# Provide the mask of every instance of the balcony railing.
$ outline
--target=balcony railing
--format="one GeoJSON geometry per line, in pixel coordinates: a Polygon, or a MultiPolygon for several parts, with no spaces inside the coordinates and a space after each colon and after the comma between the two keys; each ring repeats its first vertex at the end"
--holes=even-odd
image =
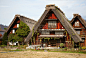
{"type": "Polygon", "coordinates": [[[65,29],[38,29],[41,31],[65,31],[65,29]]]}

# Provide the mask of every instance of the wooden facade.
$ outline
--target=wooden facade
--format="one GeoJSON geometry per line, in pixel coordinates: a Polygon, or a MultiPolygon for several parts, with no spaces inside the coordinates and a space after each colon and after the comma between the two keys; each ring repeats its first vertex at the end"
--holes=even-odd
{"type": "MultiPolygon", "coordinates": [[[[71,29],[72,27],[68,21],[66,21],[68,20],[64,18],[64,19],[59,17],[59,15],[56,15],[54,11],[55,10],[51,10],[52,8],[49,10],[47,11],[49,12],[46,11],[45,10],[44,15],[41,15],[46,17],[42,17],[45,19],[39,19],[39,20],[35,25],[32,32],[29,32],[31,33],[27,36],[26,41],[30,40],[29,41],[29,44],[34,45],[39,45],[47,47],[51,46],[52,47],[56,47],[60,46],[60,43],[63,43],[64,45],[64,47],[71,47],[69,48],[74,47],[74,42],[76,42],[80,41],[82,39],[79,39],[80,37],[76,34],[74,29],[71,29]],[[70,26],[66,26],[64,25],[68,23],[69,25],[70,26]],[[64,23],[61,22],[67,22],[67,23],[64,24],[64,23]],[[75,40],[77,39],[79,40],[77,41],[75,40]],[[46,16],[45,14],[47,12],[46,16]]],[[[60,10],[63,15],[64,15],[62,11],[60,9],[59,12],[60,10]]]]}
{"type": "Polygon", "coordinates": [[[15,17],[9,26],[7,32],[8,35],[14,32],[13,30],[14,30],[16,31],[18,27],[17,28],[17,24],[21,23],[19,22],[22,21],[27,24],[30,28],[31,32],[30,32],[25,40],[25,42],[29,42],[29,44],[34,45],[39,45],[49,47],[49,46],[53,47],[57,47],[61,45],[59,44],[62,43],[64,44],[64,47],[71,47],[69,48],[74,47],[76,47],[80,45],[81,46],[86,46],[86,21],[85,23],[83,19],[81,19],[80,15],[79,18],[76,14],[74,17],[71,22],[71,23],[69,22],[67,18],[66,18],[64,14],[60,9],[61,8],[59,8],[54,5],[48,5],[47,4],[46,9],[41,17],[36,24],[36,21],[33,20],[25,17],[24,16],[16,15],[15,17]]]}
{"type": "Polygon", "coordinates": [[[74,14],[74,17],[71,21],[71,23],[73,27],[76,31],[79,36],[80,36],[83,41],[81,43],[80,41],[80,45],[81,47],[85,46],[86,48],[86,26],[85,28],[86,23],[84,19],[83,20],[79,14],[74,14]],[[84,23],[84,24],[83,25],[83,23],[84,23]],[[77,24],[78,24],[78,25],[77,26],[77,24]]]}
{"type": "Polygon", "coordinates": [[[7,31],[6,31],[8,35],[12,33],[15,33],[19,26],[20,22],[21,21],[25,23],[26,25],[27,23],[27,27],[28,25],[30,29],[33,27],[36,22],[36,21],[31,19],[24,16],[19,15],[15,15],[14,19],[12,21],[8,27],[7,31]]]}
{"type": "MultiPolygon", "coordinates": [[[[34,25],[36,22],[36,21],[31,19],[24,16],[19,15],[15,15],[14,19],[12,21],[8,27],[7,32],[6,30],[8,37],[10,33],[11,35],[13,33],[14,35],[16,31],[19,27],[20,21],[25,22],[23,23],[27,24],[28,27],[29,25],[30,31],[34,25]]],[[[24,37],[24,39],[25,39],[25,38],[24,37]]]]}
{"type": "Polygon", "coordinates": [[[14,23],[13,23],[11,27],[7,33],[8,35],[14,33],[15,33],[18,28],[17,24],[20,24],[20,19],[18,18],[17,17],[14,23]]]}

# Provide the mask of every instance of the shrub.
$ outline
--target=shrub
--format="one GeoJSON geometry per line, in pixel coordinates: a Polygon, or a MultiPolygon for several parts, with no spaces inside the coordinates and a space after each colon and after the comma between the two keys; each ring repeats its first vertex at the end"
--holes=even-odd
{"type": "Polygon", "coordinates": [[[3,45],[7,45],[8,37],[7,38],[7,33],[5,33],[3,37],[2,42],[3,45]]]}
{"type": "Polygon", "coordinates": [[[60,44],[61,49],[64,45],[63,43],[60,43],[60,44]]]}
{"type": "Polygon", "coordinates": [[[81,49],[85,50],[86,48],[86,47],[81,47],[81,49]]]}

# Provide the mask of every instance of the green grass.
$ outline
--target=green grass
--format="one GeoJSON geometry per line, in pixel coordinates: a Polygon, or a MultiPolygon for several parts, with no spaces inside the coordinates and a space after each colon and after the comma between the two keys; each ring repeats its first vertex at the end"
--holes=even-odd
{"type": "MultiPolygon", "coordinates": [[[[76,51],[73,49],[69,50],[71,49],[64,50],[66,49],[50,49],[46,51],[49,52],[56,52],[69,53],[81,53],[86,54],[86,51],[80,50],[76,50],[76,51]]],[[[9,48],[4,48],[0,49],[0,51],[29,51],[29,50],[33,51],[37,51],[44,52],[45,48],[44,50],[40,50],[30,49],[25,49],[26,46],[21,45],[19,46],[9,46],[13,48],[13,47],[17,47],[19,48],[15,50],[7,49],[9,48]]],[[[0,45],[0,47],[6,47],[6,45],[0,45]]]]}
{"type": "Polygon", "coordinates": [[[86,51],[78,51],[80,52],[74,51],[47,51],[50,52],[57,52],[68,53],[79,53],[86,54],[86,51]]]}
{"type": "MultiPolygon", "coordinates": [[[[51,52],[57,52],[68,53],[75,53],[86,54],[86,51],[79,51],[81,50],[75,51],[58,51],[54,50],[56,51],[48,50],[46,51],[51,52]]],[[[28,50],[35,51],[39,51],[44,52],[44,50],[38,50],[30,49],[28,50]]]]}

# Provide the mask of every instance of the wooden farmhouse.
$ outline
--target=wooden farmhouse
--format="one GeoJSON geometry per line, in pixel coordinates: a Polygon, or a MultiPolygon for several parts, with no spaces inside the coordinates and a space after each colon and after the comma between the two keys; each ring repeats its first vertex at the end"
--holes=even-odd
{"type": "MultiPolygon", "coordinates": [[[[14,35],[16,31],[19,27],[20,21],[21,21],[27,24],[27,27],[28,25],[31,31],[33,27],[36,22],[35,20],[28,18],[24,16],[19,15],[15,15],[14,19],[13,19],[8,28],[7,31],[6,30],[8,37],[10,33],[11,35],[13,33],[14,35]]],[[[9,42],[9,45],[12,45],[12,42],[9,42]]],[[[15,42],[14,44],[15,46],[17,42],[15,42]]]]}
{"type": "Polygon", "coordinates": [[[31,19],[24,16],[19,15],[15,15],[14,19],[13,20],[9,26],[6,32],[7,32],[8,36],[10,35],[8,34],[15,33],[19,26],[20,22],[21,21],[27,24],[28,27],[29,25],[30,31],[30,32],[26,38],[25,38],[24,42],[26,42],[30,45],[39,45],[43,47],[59,47],[61,43],[65,46],[62,47],[70,47],[68,48],[76,47],[74,48],[81,46],[85,46],[86,48],[86,23],[84,19],[82,19],[82,17],[78,14],[74,14],[74,16],[72,20],[71,21],[71,22],[67,19],[65,15],[61,9],[54,5],[46,5],[45,10],[41,17],[40,18],[36,23],[36,21],[31,19]]]}
{"type": "Polygon", "coordinates": [[[80,43],[81,48],[83,46],[85,46],[86,48],[86,23],[84,19],[78,14],[74,14],[74,16],[72,20],[71,19],[71,23],[73,27],[76,31],[79,36],[80,36],[83,41],[81,42],[80,43]]]}
{"type": "MultiPolygon", "coordinates": [[[[39,45],[47,47],[56,47],[60,46],[60,43],[63,43],[64,45],[64,47],[71,47],[69,48],[73,47],[77,47],[81,44],[78,44],[83,41],[81,37],[79,36],[75,30],[75,28],[72,28],[74,27],[70,24],[69,20],[68,20],[63,12],[64,11],[59,10],[61,9],[54,5],[46,5],[46,8],[43,14],[36,24],[35,25],[33,29],[29,34],[26,39],[25,42],[29,42],[30,45],[39,45]]],[[[85,25],[86,27],[86,24],[85,25]]]]}

